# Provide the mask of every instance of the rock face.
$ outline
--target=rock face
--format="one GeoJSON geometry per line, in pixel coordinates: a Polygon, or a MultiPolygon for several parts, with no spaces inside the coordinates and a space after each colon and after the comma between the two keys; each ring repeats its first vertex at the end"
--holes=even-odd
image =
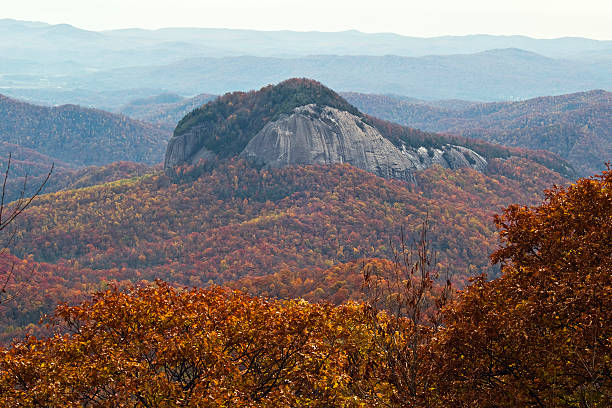
{"type": "Polygon", "coordinates": [[[272,168],[293,165],[347,163],[386,178],[412,180],[414,172],[428,168],[435,164],[452,169],[464,167],[471,167],[481,171],[488,165],[485,159],[471,150],[460,146],[446,145],[437,149],[402,147],[398,148],[381,135],[379,131],[367,124],[360,118],[348,112],[329,107],[319,107],[315,105],[306,105],[295,109],[292,114],[282,116],[278,120],[269,123],[249,141],[241,156],[272,168]]]}
{"type": "Polygon", "coordinates": [[[184,164],[195,164],[201,159],[207,159],[214,158],[215,154],[201,145],[197,134],[190,133],[172,137],[168,143],[165,157],[164,168],[169,169],[184,164]]]}
{"type": "MultiPolygon", "coordinates": [[[[485,159],[473,151],[464,147],[447,144],[436,148],[396,146],[377,130],[352,113],[327,106],[323,107],[311,104],[295,108],[291,114],[281,115],[279,119],[268,123],[255,135],[249,141],[240,156],[269,168],[277,168],[292,165],[325,164],[347,163],[386,178],[414,180],[414,172],[426,169],[436,164],[452,169],[471,167],[482,172],[487,164],[485,159]]],[[[202,129],[196,128],[195,130],[172,138],[168,145],[165,160],[166,170],[182,163],[195,164],[201,159],[210,159],[215,157],[214,153],[202,146],[202,129]]]]}

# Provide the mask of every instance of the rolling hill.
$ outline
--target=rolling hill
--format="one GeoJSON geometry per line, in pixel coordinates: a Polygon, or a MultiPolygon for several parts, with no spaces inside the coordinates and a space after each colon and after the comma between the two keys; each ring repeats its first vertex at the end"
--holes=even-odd
{"type": "Polygon", "coordinates": [[[166,92],[192,96],[204,93],[221,94],[229,91],[253,89],[291,77],[315,77],[338,90],[374,93],[393,93],[421,99],[464,99],[480,101],[514,100],[595,89],[612,89],[612,42],[581,38],[535,39],[526,37],[474,35],[457,37],[415,38],[385,33],[370,34],[353,31],[330,33],[320,32],[262,31],[194,28],[166,28],[158,30],[129,29],[102,31],[90,31],[63,24],[58,25],[2,19],[0,25],[0,77],[0,85],[5,95],[47,105],[75,104],[113,111],[137,98],[147,98],[166,92]]]}
{"type": "Polygon", "coordinates": [[[416,57],[435,54],[439,55],[476,53],[492,49],[507,48],[519,48],[555,58],[581,58],[608,55],[612,52],[612,42],[580,38],[537,39],[523,36],[501,36],[485,35],[445,36],[430,38],[409,37],[390,33],[365,33],[353,30],[338,32],[323,32],[267,31],[203,28],[164,28],[156,30],[148,30],[136,28],[100,31],[89,31],[65,24],[51,24],[5,19],[0,19],[0,49],[7,54],[29,59],[33,55],[42,54],[46,62],[63,60],[66,54],[57,51],[71,50],[70,57],[80,65],[100,67],[134,65],[136,61],[147,64],[154,60],[161,61],[184,58],[196,54],[218,57],[248,55],[275,57],[290,57],[320,54],[355,55],[394,55],[416,57]]]}
{"type": "Polygon", "coordinates": [[[190,98],[184,98],[175,94],[160,94],[148,98],[136,99],[118,109],[120,113],[129,117],[151,123],[165,124],[174,128],[179,121],[186,115],[193,110],[214,99],[216,95],[203,94],[190,98]]]}
{"type": "Polygon", "coordinates": [[[228,160],[213,167],[185,168],[172,177],[160,172],[74,190],[67,190],[41,196],[15,224],[19,232],[10,252],[26,262],[17,261],[17,279],[8,289],[22,291],[18,299],[0,306],[4,339],[10,338],[51,310],[58,301],[76,301],[112,282],[138,282],[160,278],[179,285],[204,286],[212,283],[233,285],[253,292],[281,296],[301,293],[310,299],[340,301],[361,296],[359,271],[354,268],[328,274],[325,270],[339,263],[354,261],[363,257],[392,257],[390,241],[397,245],[400,228],[404,227],[410,237],[424,218],[429,216],[433,227],[432,242],[438,253],[439,266],[450,272],[456,285],[462,287],[468,277],[484,272],[496,277],[498,270],[491,267],[486,255],[498,246],[492,215],[511,203],[536,204],[542,197],[542,190],[554,184],[561,185],[568,181],[556,173],[526,159],[491,159],[484,174],[469,168],[452,170],[434,167],[416,175],[416,184],[384,179],[346,164],[330,166],[299,166],[267,170],[253,168],[243,161],[228,160]],[[309,281],[302,288],[301,279],[309,281]]]}
{"type": "Polygon", "coordinates": [[[463,54],[415,57],[388,56],[351,56],[321,55],[287,58],[245,56],[216,58],[206,57],[191,58],[166,64],[126,67],[83,74],[77,81],[69,81],[66,86],[74,88],[118,90],[129,88],[153,88],[169,90],[180,94],[191,95],[202,93],[222,94],[230,90],[247,90],[278,82],[289,77],[303,77],[316,78],[337,90],[373,93],[394,93],[422,99],[463,99],[481,101],[512,100],[548,95],[583,91],[587,89],[612,89],[612,69],[606,64],[595,67],[589,62],[555,59],[518,49],[500,49],[471,54],[463,54]]]}
{"type": "Polygon", "coordinates": [[[0,141],[27,148],[73,166],[101,165],[117,161],[132,161],[153,164],[161,161],[169,133],[163,126],[149,124],[99,110],[83,108],[75,105],[67,105],[56,107],[45,107],[30,104],[0,95],[0,141]]]}

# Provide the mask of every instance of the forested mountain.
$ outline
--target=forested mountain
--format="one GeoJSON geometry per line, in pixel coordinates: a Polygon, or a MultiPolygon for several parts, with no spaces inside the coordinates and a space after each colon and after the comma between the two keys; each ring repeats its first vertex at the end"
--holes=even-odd
{"type": "MultiPolygon", "coordinates": [[[[571,170],[554,154],[502,146],[463,137],[422,132],[362,114],[338,94],[318,82],[306,79],[294,79],[256,91],[227,94],[186,115],[178,124],[169,151],[178,138],[184,138],[182,148],[212,153],[200,160],[167,163],[164,171],[135,163],[119,163],[98,168],[58,170],[45,188],[58,192],[42,195],[14,224],[17,232],[10,247],[18,273],[24,280],[11,281],[11,289],[23,286],[23,300],[2,304],[4,339],[18,332],[61,300],[72,301],[110,282],[138,282],[162,278],[174,284],[203,286],[211,283],[226,284],[260,294],[283,297],[301,296],[313,301],[359,299],[362,295],[355,259],[366,257],[391,258],[402,226],[411,233],[426,217],[432,219],[432,242],[439,253],[438,267],[449,271],[455,284],[462,287],[469,277],[486,271],[493,277],[499,272],[481,255],[495,250],[496,242],[491,215],[511,203],[537,203],[545,187],[565,184],[571,170]],[[270,166],[240,155],[253,143],[265,148],[256,135],[297,115],[304,116],[303,137],[314,137],[320,126],[331,131],[322,138],[329,149],[340,141],[334,138],[349,129],[338,161],[302,162],[287,166],[270,166]],[[350,165],[350,144],[374,141],[415,162],[407,182],[394,179],[376,167],[367,172],[350,165]],[[364,140],[350,139],[362,131],[364,140]],[[461,159],[466,165],[451,165],[461,159]]],[[[100,111],[81,110],[92,116],[100,111]]],[[[53,108],[35,108],[47,113],[53,108]]],[[[103,118],[118,118],[104,112],[103,118]]],[[[9,184],[8,194],[16,189],[9,184]]]]}
{"type": "MultiPolygon", "coordinates": [[[[536,207],[509,206],[496,219],[501,246],[490,255],[493,262],[503,264],[502,277],[488,282],[480,275],[453,299],[449,285],[434,286],[438,268],[429,262],[430,254],[424,234],[419,242],[417,263],[364,258],[358,268],[346,265],[331,269],[329,278],[345,277],[337,272],[352,269],[369,293],[361,303],[310,303],[302,299],[275,300],[217,287],[180,289],[161,281],[144,285],[121,285],[103,290],[76,306],[60,305],[50,323],[55,334],[27,338],[0,351],[0,403],[7,406],[35,405],[68,406],[93,401],[93,405],[148,407],[159,401],[170,406],[250,406],[443,407],[585,406],[603,408],[609,406],[612,384],[610,377],[612,286],[612,178],[609,170],[594,178],[581,180],[568,187],[550,189],[544,202],[536,207]]],[[[312,280],[284,274],[293,287],[312,286],[312,280]]],[[[324,278],[325,286],[346,286],[346,281],[335,282],[324,278]]]]}
{"type": "Polygon", "coordinates": [[[11,177],[10,182],[14,182],[26,176],[33,178],[46,175],[54,165],[55,171],[68,171],[74,168],[73,165],[62,161],[56,158],[42,154],[32,149],[26,148],[15,144],[4,142],[0,142],[0,165],[5,171],[8,164],[9,155],[11,156],[10,173],[11,177]]]}
{"type": "Polygon", "coordinates": [[[517,102],[506,102],[449,106],[434,106],[430,103],[406,101],[390,96],[350,93],[342,94],[346,99],[364,112],[391,121],[429,131],[447,132],[473,138],[483,139],[491,142],[531,149],[544,149],[558,154],[570,162],[579,173],[583,175],[595,173],[603,169],[604,163],[612,158],[612,93],[599,90],[564,95],[543,97],[517,102]]]}
{"type": "Polygon", "coordinates": [[[241,153],[251,139],[268,123],[278,120],[281,116],[292,113],[295,108],[312,104],[331,107],[359,116],[360,112],[332,90],[313,80],[293,78],[282,82],[276,86],[270,85],[257,91],[229,93],[191,112],[182,119],[176,127],[166,155],[166,163],[172,152],[172,143],[180,142],[179,138],[188,138],[193,140],[185,140],[186,149],[176,164],[181,164],[190,160],[192,155],[202,148],[209,150],[219,157],[224,158],[235,156],[241,153]]]}
{"type": "Polygon", "coordinates": [[[170,133],[163,126],[149,124],[95,109],[88,109],[73,105],[67,105],[56,107],[46,107],[29,104],[0,95],[0,141],[35,150],[41,154],[52,157],[73,166],[100,165],[118,161],[133,161],[153,164],[162,161],[163,151],[170,133]]]}
{"type": "MultiPolygon", "coordinates": [[[[59,166],[55,161],[51,176],[47,179],[48,174],[51,168],[51,164],[46,166],[36,161],[28,162],[24,165],[20,162],[11,162],[11,170],[5,186],[5,202],[10,202],[18,199],[23,192],[24,197],[29,197],[35,194],[39,187],[43,186],[41,194],[51,193],[63,190],[81,188],[118,180],[140,176],[157,171],[162,165],[152,166],[141,163],[127,162],[116,162],[102,166],[92,166],[80,168],[68,168],[59,166]]],[[[6,159],[0,162],[6,164],[6,159]]]]}
{"type": "Polygon", "coordinates": [[[70,26],[0,19],[0,89],[12,97],[0,95],[0,170],[3,177],[0,212],[0,407],[403,407],[608,407],[612,394],[612,172],[608,162],[612,157],[612,93],[600,89],[612,89],[612,42],[573,38],[541,40],[518,36],[474,36],[419,39],[391,34],[292,32],[205,29],[113,30],[94,32],[70,26]],[[315,77],[336,88],[355,91],[341,94],[307,77],[315,77]],[[13,99],[15,95],[50,105],[40,106],[13,99]],[[67,101],[108,110],[63,104],[67,101]]]}
{"type": "Polygon", "coordinates": [[[189,113],[178,124],[168,145],[165,162],[166,169],[183,164],[194,164],[203,159],[213,159],[242,156],[266,166],[347,163],[385,177],[411,179],[411,174],[437,164],[450,168],[473,167],[481,170],[489,159],[516,156],[529,158],[567,176],[573,174],[572,169],[554,154],[506,147],[463,137],[428,133],[398,125],[363,114],[334,91],[314,80],[293,78],[255,91],[229,93],[189,113]]]}

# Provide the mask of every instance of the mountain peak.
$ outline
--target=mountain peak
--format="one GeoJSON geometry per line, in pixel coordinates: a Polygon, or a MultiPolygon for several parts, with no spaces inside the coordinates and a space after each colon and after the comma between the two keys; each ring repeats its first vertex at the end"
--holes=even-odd
{"type": "Polygon", "coordinates": [[[413,146],[407,137],[390,138],[382,134],[380,123],[373,122],[334,91],[316,81],[308,79],[293,78],[274,85],[270,85],[257,91],[229,93],[195,110],[180,121],[168,146],[165,161],[166,170],[184,164],[194,164],[201,159],[225,158],[239,156],[267,167],[280,167],[296,165],[348,163],[354,166],[387,178],[412,179],[415,171],[423,170],[436,164],[449,168],[470,167],[483,170],[487,163],[486,159],[469,149],[444,142],[430,144],[426,147],[421,144],[413,146]]]}
{"type": "Polygon", "coordinates": [[[269,85],[257,91],[228,93],[187,114],[178,124],[170,141],[165,164],[171,166],[193,161],[195,155],[201,148],[205,148],[221,158],[239,155],[252,137],[256,134],[269,122],[278,119],[281,115],[291,113],[295,108],[311,104],[333,107],[359,116],[363,116],[357,109],[335,92],[316,81],[304,78],[293,78],[274,85],[269,85]],[[181,141],[188,133],[190,142],[186,144],[181,141]]]}

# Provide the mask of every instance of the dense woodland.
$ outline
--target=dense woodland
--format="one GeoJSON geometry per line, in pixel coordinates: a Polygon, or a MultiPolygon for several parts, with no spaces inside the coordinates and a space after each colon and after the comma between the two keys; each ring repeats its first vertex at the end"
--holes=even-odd
{"type": "Polygon", "coordinates": [[[507,160],[492,160],[486,175],[467,168],[455,171],[435,167],[417,175],[417,185],[383,179],[348,165],[294,167],[272,170],[257,169],[242,161],[229,160],[214,164],[177,169],[174,176],[159,172],[85,188],[58,192],[39,197],[15,224],[18,232],[11,246],[12,253],[33,268],[32,276],[22,286],[24,293],[20,301],[2,305],[6,339],[15,330],[37,321],[41,314],[50,311],[58,300],[79,299],[110,282],[152,281],[157,278],[189,286],[205,286],[211,283],[227,284],[256,293],[289,297],[300,294],[312,301],[360,299],[362,294],[358,280],[348,272],[329,274],[324,271],[337,264],[372,257],[389,258],[402,228],[410,232],[429,214],[440,269],[449,270],[456,285],[462,287],[470,276],[484,272],[496,277],[499,269],[490,265],[486,255],[498,246],[492,216],[502,208],[514,202],[538,203],[546,186],[567,183],[558,174],[525,159],[514,158],[507,160]],[[284,277],[298,273],[306,283],[284,277]]]}
{"type": "Polygon", "coordinates": [[[536,98],[523,101],[473,104],[438,104],[407,100],[390,96],[350,93],[342,94],[348,101],[366,113],[407,126],[429,131],[446,132],[472,138],[482,139],[495,143],[529,149],[540,149],[553,152],[570,162],[581,175],[591,175],[604,169],[604,163],[612,157],[612,93],[600,90],[562,95],[536,98]]]}
{"type": "MultiPolygon", "coordinates": [[[[612,183],[610,170],[569,185],[576,173],[556,154],[499,145],[466,137],[427,133],[364,115],[333,91],[310,79],[292,79],[256,92],[227,94],[191,112],[177,125],[175,136],[195,129],[202,145],[216,153],[218,158],[172,169],[126,161],[90,168],[72,168],[83,163],[58,161],[49,180],[49,166],[59,155],[48,147],[72,142],[60,123],[71,122],[80,147],[99,157],[117,152],[152,161],[132,132],[129,119],[112,115],[70,106],[36,109],[55,118],[44,126],[60,126],[47,142],[38,138],[33,146],[45,155],[19,146],[5,175],[0,220],[0,405],[31,407],[315,406],[326,407],[467,406],[604,407],[612,396],[610,317],[612,313],[612,183]],[[298,166],[270,170],[234,157],[267,122],[308,103],[331,106],[357,114],[396,145],[435,147],[453,143],[473,149],[489,161],[484,173],[466,167],[454,171],[437,166],[415,174],[411,182],[384,179],[346,164],[298,166]],[[10,223],[5,224],[21,203],[6,203],[21,194],[29,171],[27,189],[42,187],[44,192],[10,223]],[[91,119],[107,133],[108,141],[100,151],[90,144],[79,126],[91,119]]],[[[4,98],[1,105],[22,112],[33,107],[4,98]]],[[[21,144],[33,140],[16,131],[14,120],[6,123],[21,144]]],[[[149,128],[140,135],[151,142],[156,137],[149,128]]]]}
{"type": "MultiPolygon", "coordinates": [[[[92,166],[81,168],[60,167],[56,162],[48,163],[28,160],[24,161],[18,160],[11,156],[10,176],[5,185],[5,201],[9,202],[18,199],[22,193],[27,197],[31,196],[44,183],[41,193],[50,193],[62,190],[67,190],[81,188],[118,180],[140,176],[158,171],[162,165],[152,166],[140,163],[128,162],[117,162],[102,166],[92,166]],[[51,177],[46,180],[50,171],[52,172],[51,177]]],[[[36,158],[36,153],[32,152],[32,158],[36,158]]],[[[9,155],[7,158],[4,164],[5,170],[9,155]]],[[[16,150],[20,152],[21,148],[16,150]]]]}
{"type": "Polygon", "coordinates": [[[70,105],[55,107],[46,107],[29,104],[0,95],[0,137],[2,141],[34,150],[49,157],[58,162],[67,162],[73,166],[102,165],[117,161],[131,161],[155,164],[162,161],[165,147],[171,132],[163,126],[150,124],[134,120],[122,115],[115,115],[107,112],[70,105]]]}
{"type": "Polygon", "coordinates": [[[21,182],[23,177],[37,177],[46,175],[52,166],[58,171],[69,171],[74,169],[71,164],[60,161],[31,149],[25,148],[21,146],[5,142],[0,142],[0,165],[5,171],[10,155],[11,161],[11,170],[10,168],[11,178],[7,181],[14,182],[21,182]]]}
{"type": "Polygon", "coordinates": [[[432,256],[426,235],[421,234],[416,247],[389,261],[364,259],[360,272],[368,291],[363,302],[335,305],[297,300],[271,300],[217,287],[181,290],[160,281],[124,291],[111,287],[77,306],[60,305],[51,321],[55,335],[31,338],[0,351],[0,403],[5,406],[51,407],[99,407],[122,406],[144,407],[291,406],[334,407],[607,407],[612,397],[612,324],[612,172],[606,171],[596,178],[582,179],[568,187],[549,190],[542,205],[531,207],[511,205],[495,218],[501,246],[491,253],[492,262],[503,265],[500,278],[489,281],[479,276],[452,299],[447,286],[435,286],[438,267],[429,262],[432,256]]]}

